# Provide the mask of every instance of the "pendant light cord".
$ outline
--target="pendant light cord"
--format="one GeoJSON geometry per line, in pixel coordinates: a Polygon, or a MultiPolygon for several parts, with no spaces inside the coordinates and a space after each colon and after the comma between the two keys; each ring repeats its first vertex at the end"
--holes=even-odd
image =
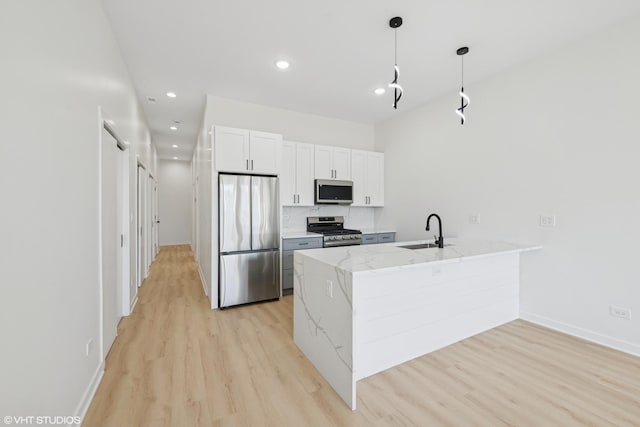
{"type": "Polygon", "coordinates": [[[395,43],[394,56],[394,60],[395,60],[394,64],[397,65],[398,61],[397,60],[397,28],[394,29],[395,33],[395,43]]]}

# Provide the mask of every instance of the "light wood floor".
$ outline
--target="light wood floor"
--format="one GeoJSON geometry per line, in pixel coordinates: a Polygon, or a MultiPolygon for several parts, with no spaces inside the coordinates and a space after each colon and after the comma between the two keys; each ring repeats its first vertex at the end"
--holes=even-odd
{"type": "Polygon", "coordinates": [[[210,311],[201,285],[192,253],[187,246],[163,247],[139,295],[139,302],[133,314],[121,322],[118,337],[107,359],[105,375],[85,419],[85,426],[377,426],[400,425],[441,426],[640,426],[640,359],[520,321],[513,322],[358,382],[358,410],[351,412],[292,342],[292,298],[221,311],[210,311]]]}

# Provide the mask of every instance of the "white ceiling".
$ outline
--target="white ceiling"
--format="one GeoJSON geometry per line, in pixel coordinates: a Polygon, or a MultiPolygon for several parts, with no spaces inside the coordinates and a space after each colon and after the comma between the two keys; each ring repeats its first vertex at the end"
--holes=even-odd
{"type": "Polygon", "coordinates": [[[201,120],[206,94],[349,120],[372,123],[386,119],[448,93],[455,99],[460,81],[460,58],[454,53],[459,46],[470,46],[470,52],[465,58],[465,81],[468,92],[472,92],[473,82],[568,43],[640,12],[640,2],[636,0],[356,0],[305,1],[301,0],[103,0],[144,108],[160,158],[190,159],[201,120]],[[373,88],[387,85],[393,78],[393,31],[387,25],[392,16],[403,16],[404,24],[398,31],[398,61],[401,71],[400,82],[406,91],[396,111],[392,110],[392,94],[373,95],[373,88]],[[284,73],[273,66],[276,58],[287,58],[292,64],[284,73]],[[181,120],[178,131],[168,130],[174,120],[181,120]],[[179,96],[172,100],[164,94],[173,90],[179,96]],[[157,97],[155,105],[147,103],[146,96],[157,97]]]}

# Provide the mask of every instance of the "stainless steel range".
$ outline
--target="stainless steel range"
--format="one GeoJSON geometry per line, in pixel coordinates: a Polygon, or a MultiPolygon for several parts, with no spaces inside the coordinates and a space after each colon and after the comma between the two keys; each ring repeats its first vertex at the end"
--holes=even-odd
{"type": "Polygon", "coordinates": [[[330,217],[307,217],[307,231],[322,234],[323,236],[323,247],[347,246],[352,245],[358,245],[362,244],[362,234],[360,230],[344,229],[344,217],[340,216],[332,216],[330,217]]]}

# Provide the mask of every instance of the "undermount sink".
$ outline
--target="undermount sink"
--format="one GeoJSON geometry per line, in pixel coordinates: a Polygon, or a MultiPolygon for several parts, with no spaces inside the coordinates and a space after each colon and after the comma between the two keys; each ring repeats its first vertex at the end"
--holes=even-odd
{"type": "MultiPolygon", "coordinates": [[[[434,243],[425,243],[421,244],[416,244],[400,246],[397,247],[415,250],[419,249],[434,248],[438,248],[438,245],[434,243]]],[[[451,245],[445,244],[444,246],[446,247],[451,245]]]]}

